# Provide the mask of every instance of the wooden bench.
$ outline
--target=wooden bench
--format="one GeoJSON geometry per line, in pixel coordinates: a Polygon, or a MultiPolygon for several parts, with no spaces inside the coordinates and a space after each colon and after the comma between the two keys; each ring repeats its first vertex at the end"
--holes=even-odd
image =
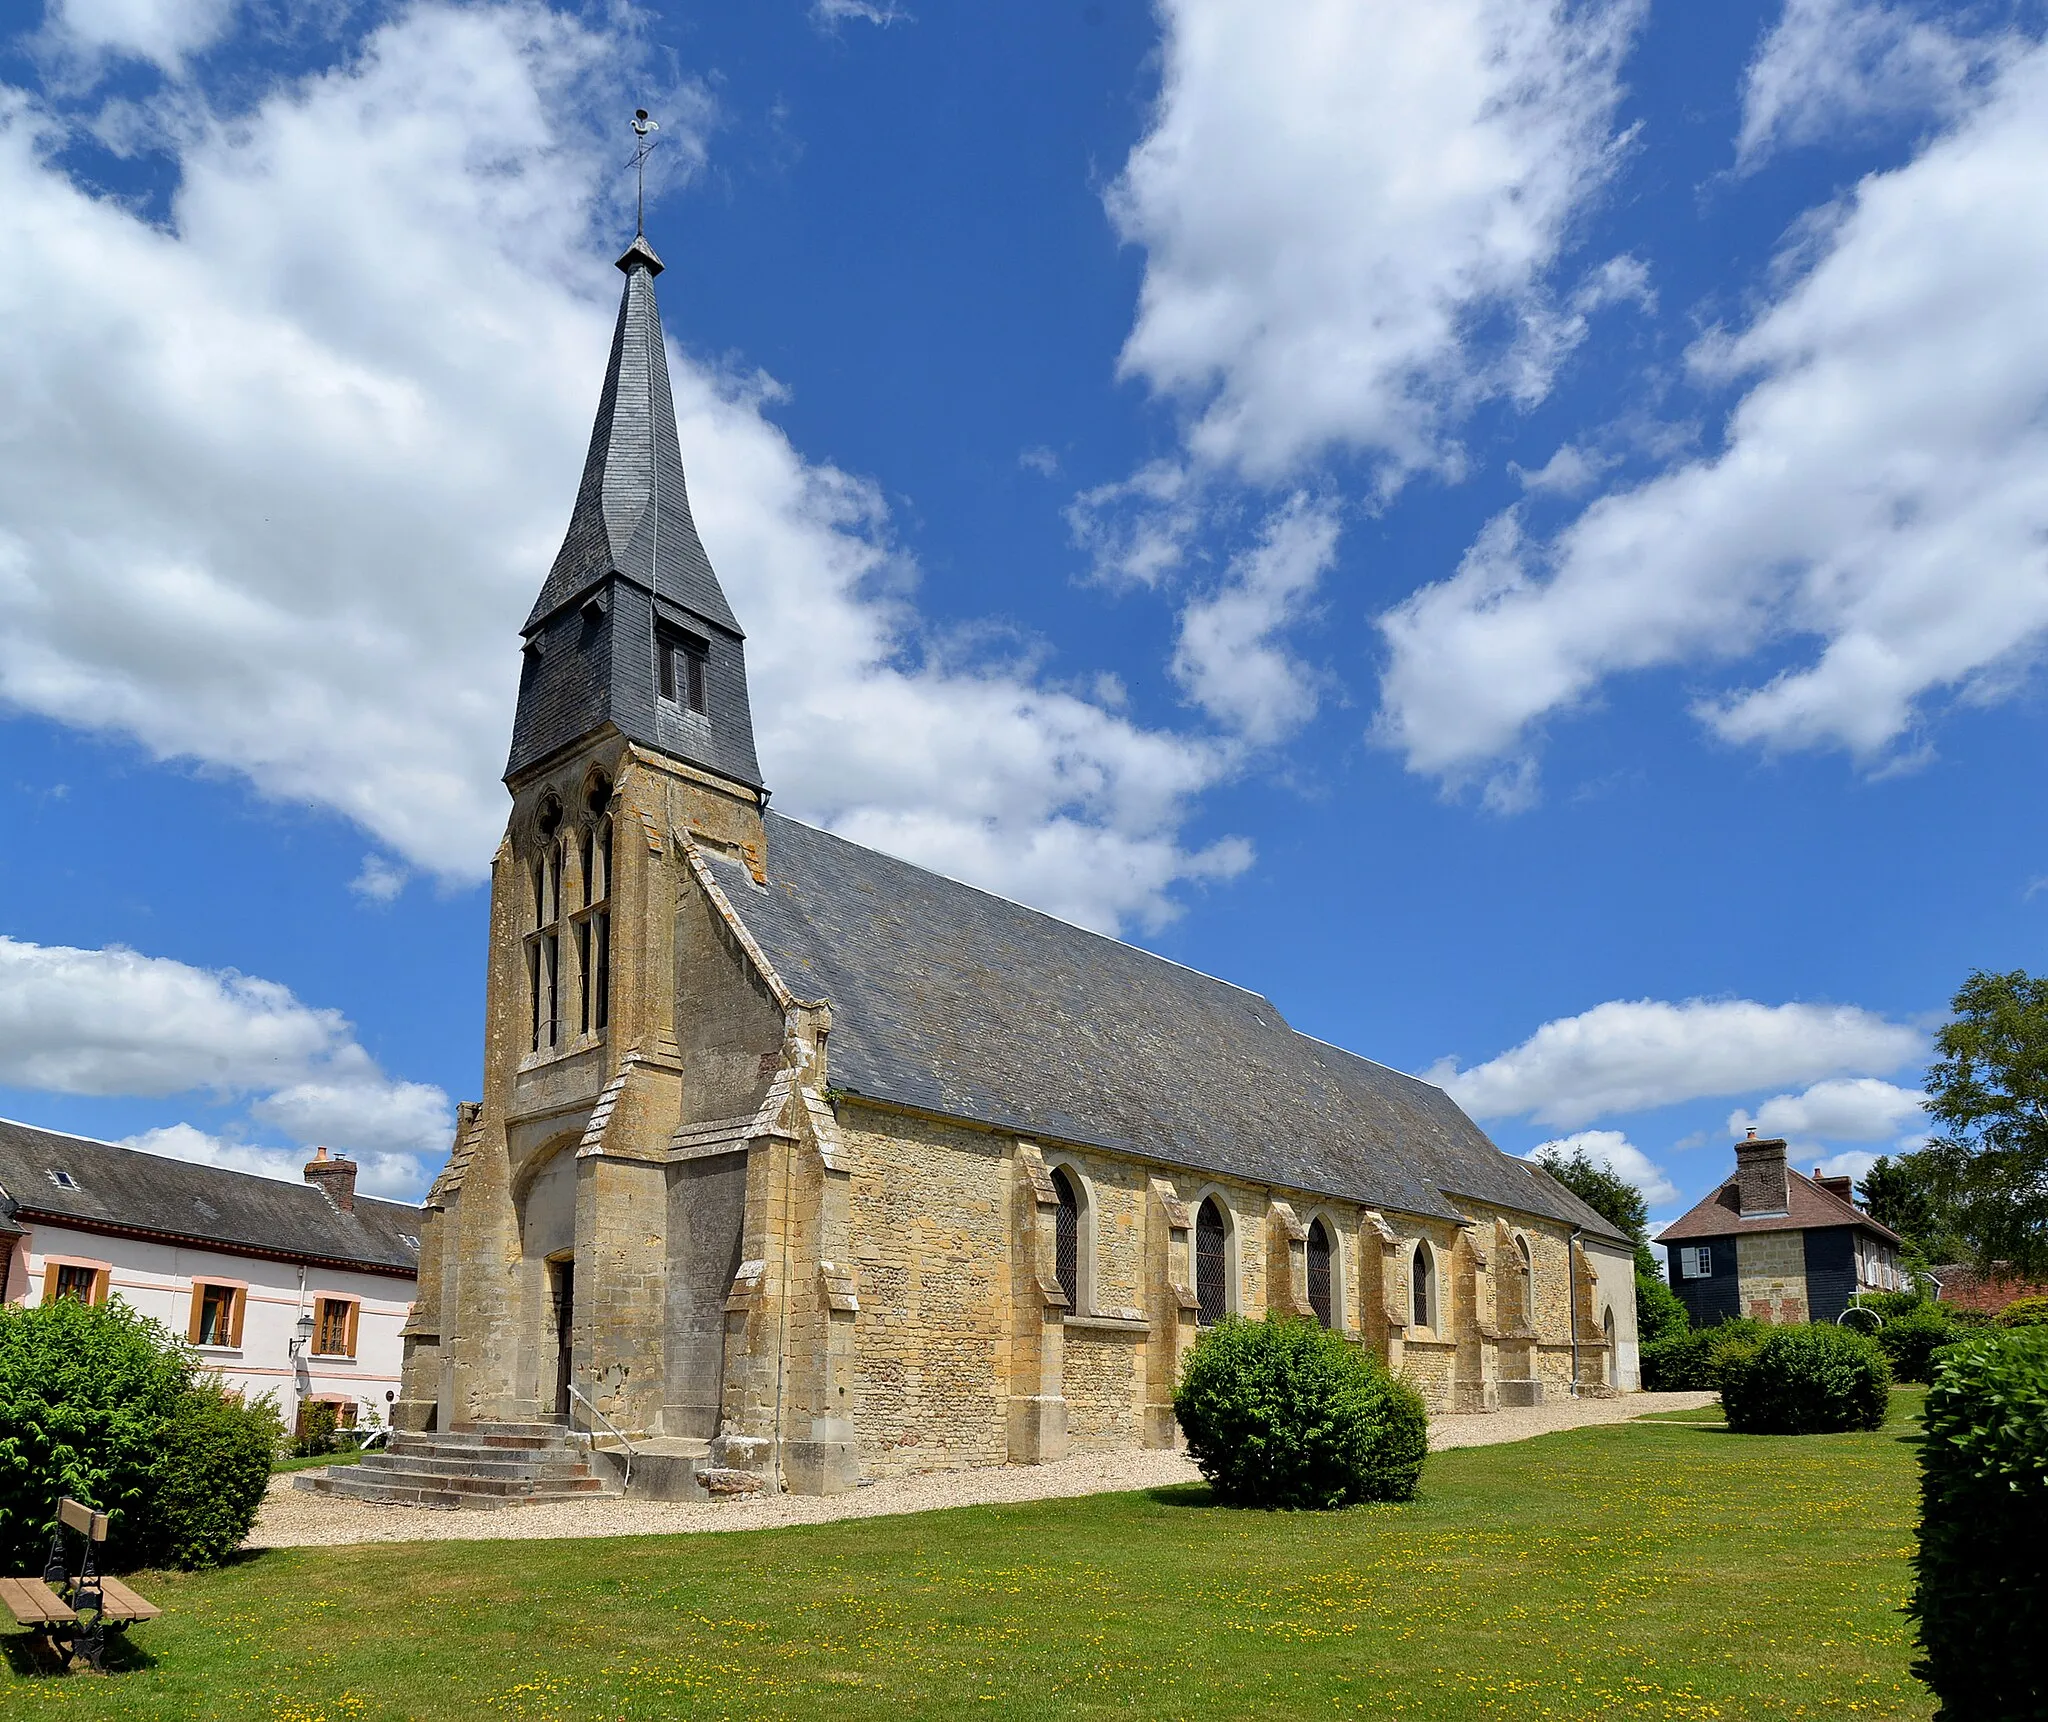
{"type": "Polygon", "coordinates": [[[133,1622],[156,1618],[162,1611],[120,1580],[99,1574],[99,1551],[108,1536],[108,1516],[66,1496],[60,1500],[48,1558],[42,1578],[0,1577],[0,1598],[19,1625],[38,1637],[63,1667],[81,1653],[95,1670],[103,1671],[107,1632],[122,1632],[133,1622]],[[64,1536],[67,1529],[80,1537],[83,1552],[75,1575],[68,1571],[64,1536]]]}

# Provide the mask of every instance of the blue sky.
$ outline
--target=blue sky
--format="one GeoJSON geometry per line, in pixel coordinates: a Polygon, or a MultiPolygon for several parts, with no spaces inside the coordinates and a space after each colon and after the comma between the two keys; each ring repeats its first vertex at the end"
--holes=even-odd
{"type": "Polygon", "coordinates": [[[1915,1138],[1927,1033],[1969,968],[2039,967],[2048,911],[2037,660],[2048,619],[2047,49],[2037,6],[1310,0],[1282,12],[1220,0],[1004,8],[783,0],[749,6],[273,5],[251,0],[67,0],[0,18],[0,1105],[11,1117],[285,1174],[319,1141],[357,1153],[374,1188],[417,1195],[479,1078],[484,899],[522,619],[568,517],[631,222],[631,109],[662,120],[649,203],[693,502],[749,641],[763,767],[783,809],[1265,991],[1298,1028],[1445,1082],[1510,1152],[1573,1137],[1638,1180],[1668,1218],[1726,1173],[1728,1139],[1753,1120],[1839,1170],[1915,1138]]]}

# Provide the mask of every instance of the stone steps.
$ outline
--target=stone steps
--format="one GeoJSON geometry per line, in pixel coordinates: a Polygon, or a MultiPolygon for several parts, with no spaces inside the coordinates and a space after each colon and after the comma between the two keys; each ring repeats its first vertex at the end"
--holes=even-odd
{"type": "Polygon", "coordinates": [[[383,1504],[462,1510],[488,1510],[537,1501],[578,1498],[614,1492],[592,1468],[587,1440],[556,1423],[479,1422],[439,1433],[396,1433],[389,1452],[366,1454],[355,1466],[301,1474],[293,1486],[316,1493],[383,1504]]]}

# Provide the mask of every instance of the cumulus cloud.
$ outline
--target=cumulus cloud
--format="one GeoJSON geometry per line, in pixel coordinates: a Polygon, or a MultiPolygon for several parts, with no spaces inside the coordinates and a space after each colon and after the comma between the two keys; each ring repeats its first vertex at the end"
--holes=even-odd
{"type": "Polygon", "coordinates": [[[1523,1157],[1533,1162],[1552,1152],[1568,1160],[1579,1154],[1635,1186],[1652,1206],[1678,1202],[1681,1193],[1661,1167],[1618,1130],[1586,1130],[1544,1142],[1523,1157]]]}
{"type": "Polygon", "coordinates": [[[1335,557],[1339,523],[1332,508],[1299,493],[1269,518],[1258,545],[1234,560],[1221,587],[1185,607],[1171,671],[1190,698],[1222,724],[1255,745],[1275,742],[1313,716],[1318,698],[1313,674],[1280,644],[1280,633],[1296,619],[1335,557]]]}
{"type": "MultiPolygon", "coordinates": [[[[259,1175],[289,1182],[302,1182],[307,1155],[304,1148],[264,1146],[212,1135],[184,1122],[123,1138],[119,1145],[159,1156],[259,1175]]],[[[399,1200],[416,1200],[423,1189],[419,1162],[410,1155],[350,1151],[359,1168],[357,1186],[362,1193],[399,1200]]]]}
{"type": "MultiPolygon", "coordinates": [[[[71,122],[39,96],[0,89],[0,700],[242,773],[266,794],[329,806],[359,823],[401,863],[463,880],[479,877],[503,824],[502,767],[517,676],[517,629],[566,527],[619,289],[594,230],[618,226],[600,205],[620,150],[585,121],[614,97],[606,80],[637,64],[630,32],[516,3],[404,8],[337,67],[310,74],[227,118],[188,84],[169,221],[156,224],[67,174],[57,156],[71,122]]],[[[1234,766],[1228,750],[1140,725],[1042,681],[1034,665],[943,658],[903,594],[913,582],[875,484],[803,457],[765,414],[776,385],[670,351],[696,521],[747,629],[760,757],[781,806],[853,834],[887,832],[902,852],[1098,927],[1170,914],[1173,888],[1243,866],[1241,842],[1191,853],[1178,840],[1192,798],[1234,766]]],[[[672,172],[702,159],[712,109],[703,89],[685,83],[662,105],[672,172]]]]}
{"type": "MultiPolygon", "coordinates": [[[[0,1085],[72,1094],[156,1098],[193,1094],[215,1101],[247,1101],[251,1119],[297,1140],[377,1157],[387,1187],[419,1189],[425,1161],[446,1151],[453,1111],[440,1088],[385,1077],[339,1012],[306,1006],[280,984],[226,970],[209,970],[115,946],[97,950],[37,945],[0,936],[0,1085]]],[[[205,1134],[184,1125],[151,1134],[150,1151],[175,1154],[205,1134]]],[[[263,1151],[287,1156],[294,1177],[304,1149],[263,1151]]]]}
{"type": "Polygon", "coordinates": [[[2048,272],[2048,49],[2035,47],[2004,67],[1971,113],[1904,167],[1866,179],[1840,207],[1801,225],[1779,295],[1746,330],[1704,338],[1690,358],[1703,383],[1748,383],[1718,452],[1596,501],[1551,541],[1530,540],[1513,510],[1489,524],[1451,579],[1423,588],[1381,619],[1389,651],[1378,733],[1417,770],[1457,783],[1501,775],[1526,786],[1540,720],[1589,703],[1607,678],[1633,669],[1769,653],[1777,674],[1700,699],[1695,715],[1723,740],[1776,748],[1840,747],[1873,769],[1909,756],[1926,708],[1940,697],[1987,703],[2010,696],[2032,667],[2048,629],[2048,327],[2033,288],[2048,272]]]}
{"type": "Polygon", "coordinates": [[[1968,104],[1973,89],[2015,46],[2011,37],[1963,35],[1914,5],[1868,0],[1787,0],[1779,20],[1763,38],[1745,76],[1737,171],[1753,171],[1779,150],[1854,135],[1884,121],[1950,117],[1968,104]]]}
{"type": "Polygon", "coordinates": [[[1729,1119],[1730,1134],[1739,1137],[1752,1127],[1765,1137],[1820,1138],[1841,1141],[1891,1141],[1923,1117],[1923,1094],[1873,1077],[1831,1079],[1814,1084],[1798,1094],[1780,1094],[1762,1102],[1754,1113],[1738,1109],[1729,1119]]]}
{"type": "Polygon", "coordinates": [[[1795,1003],[1773,1006],[1747,1000],[1691,1000],[1680,1003],[1645,999],[1606,1002],[1576,1016],[1551,1020],[1516,1047],[1466,1070],[1444,1059],[1427,1074],[1478,1119],[1524,1117],[1566,1130],[1609,1116],[1842,1075],[1895,1070],[1925,1051],[1919,1031],[1855,1007],[1795,1003]]]}
{"type": "Polygon", "coordinates": [[[357,874],[350,882],[351,891],[371,902],[388,903],[401,893],[409,877],[407,870],[386,857],[372,853],[366,855],[357,874]]]}
{"type": "Polygon", "coordinates": [[[1449,431],[1476,400],[1503,393],[1531,399],[1548,389],[1558,313],[1546,281],[1578,214],[1615,164],[1619,69],[1641,8],[1618,0],[1574,6],[1506,0],[1447,0],[1422,8],[1380,0],[1310,0],[1280,8],[1248,8],[1228,0],[1164,0],[1164,77],[1155,117],[1108,196],[1119,234],[1147,251],[1139,308],[1120,368],[1188,405],[1188,448],[1200,462],[1282,480],[1305,458],[1333,445],[1371,452],[1388,474],[1456,463],[1449,431]]]}
{"type": "Polygon", "coordinates": [[[55,0],[47,17],[43,40],[61,53],[85,57],[114,56],[147,61],[175,74],[189,57],[213,44],[227,31],[237,8],[237,0],[55,0]]]}

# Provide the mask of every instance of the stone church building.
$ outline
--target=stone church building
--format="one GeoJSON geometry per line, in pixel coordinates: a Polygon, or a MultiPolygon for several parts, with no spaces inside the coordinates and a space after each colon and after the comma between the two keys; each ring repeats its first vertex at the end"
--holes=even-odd
{"type": "Polygon", "coordinates": [[[904,1471],[1049,1460],[1073,1451],[1172,1444],[1174,1380],[1201,1326],[1226,1314],[1284,1310],[1343,1332],[1416,1382],[1437,1412],[1482,1412],[1574,1391],[1635,1387],[1634,1263],[1628,1241],[1540,1170],[1502,1154],[1440,1089],[1294,1031],[1265,997],[773,813],[755,754],[742,631],[699,540],[687,498],[654,283],[662,265],[642,237],[619,260],[626,285],[569,532],[529,617],[506,782],[513,805],[492,878],[484,1098],[463,1107],[453,1157],[429,1194],[397,1423],[414,1432],[552,1420],[814,1493],[904,1471]]]}

